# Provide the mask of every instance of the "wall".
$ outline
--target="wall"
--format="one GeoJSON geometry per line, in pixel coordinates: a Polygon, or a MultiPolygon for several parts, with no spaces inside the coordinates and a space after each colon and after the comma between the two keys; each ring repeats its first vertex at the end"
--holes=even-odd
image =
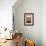
{"type": "Polygon", "coordinates": [[[12,7],[16,1],[17,0],[0,0],[0,27],[8,27],[6,28],[12,29],[12,7]]]}
{"type": "Polygon", "coordinates": [[[42,39],[41,38],[42,42],[42,46],[46,46],[46,0],[42,0],[41,3],[41,37],[42,39]]]}
{"type": "MultiPolygon", "coordinates": [[[[41,1],[39,0],[23,0],[22,4],[21,2],[20,5],[19,4],[17,8],[15,7],[14,7],[14,11],[15,23],[15,28],[19,31],[17,32],[22,32],[23,33],[23,37],[29,39],[34,40],[36,44],[36,46],[41,46],[41,20],[40,22],[41,18],[40,20],[41,13],[40,15],[41,11],[41,1]],[[34,25],[32,26],[24,26],[24,13],[27,13],[25,12],[29,13],[33,12],[34,14],[34,25]],[[16,9],[15,10],[15,8],[16,8],[16,9]]],[[[13,5],[15,6],[17,5],[13,5]]]]}

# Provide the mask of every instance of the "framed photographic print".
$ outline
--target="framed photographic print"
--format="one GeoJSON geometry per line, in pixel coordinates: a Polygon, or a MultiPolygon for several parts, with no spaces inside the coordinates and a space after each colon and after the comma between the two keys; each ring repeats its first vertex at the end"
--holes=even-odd
{"type": "Polygon", "coordinates": [[[30,26],[34,25],[34,13],[24,13],[24,26],[30,26]]]}

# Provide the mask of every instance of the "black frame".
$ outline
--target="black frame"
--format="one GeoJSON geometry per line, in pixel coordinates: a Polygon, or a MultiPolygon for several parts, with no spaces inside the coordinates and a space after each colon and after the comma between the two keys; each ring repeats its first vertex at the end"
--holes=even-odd
{"type": "Polygon", "coordinates": [[[24,13],[24,26],[33,26],[34,24],[34,13],[24,13]]]}

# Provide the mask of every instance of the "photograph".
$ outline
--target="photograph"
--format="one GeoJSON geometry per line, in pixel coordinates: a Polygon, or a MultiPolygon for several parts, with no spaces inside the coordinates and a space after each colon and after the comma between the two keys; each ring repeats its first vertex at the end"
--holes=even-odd
{"type": "Polygon", "coordinates": [[[24,26],[30,26],[34,25],[34,13],[24,13],[24,26]]]}
{"type": "Polygon", "coordinates": [[[0,46],[46,46],[46,0],[0,0],[0,46]]]}

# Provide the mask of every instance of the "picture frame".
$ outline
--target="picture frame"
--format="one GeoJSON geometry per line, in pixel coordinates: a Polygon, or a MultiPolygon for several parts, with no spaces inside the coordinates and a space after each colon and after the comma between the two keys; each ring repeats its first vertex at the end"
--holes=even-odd
{"type": "Polygon", "coordinates": [[[24,13],[24,26],[33,26],[34,24],[34,13],[24,13]]]}

